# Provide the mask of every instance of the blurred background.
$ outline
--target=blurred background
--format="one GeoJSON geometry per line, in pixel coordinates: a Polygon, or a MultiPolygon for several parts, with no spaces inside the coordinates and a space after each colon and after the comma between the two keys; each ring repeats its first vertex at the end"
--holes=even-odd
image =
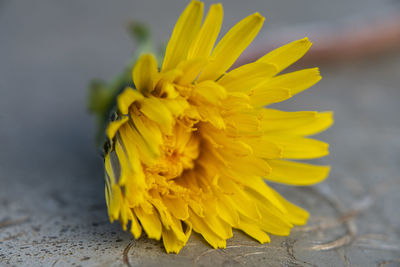
{"type": "MultiPolygon", "coordinates": [[[[156,264],[173,265],[280,266],[400,266],[400,214],[397,206],[400,202],[400,118],[400,0],[270,0],[222,1],[225,13],[222,34],[242,18],[257,11],[268,19],[254,43],[239,60],[238,64],[244,63],[288,42],[307,36],[315,43],[309,54],[296,68],[320,66],[323,79],[320,83],[290,100],[274,107],[286,110],[334,110],[336,123],[332,128],[317,137],[331,144],[331,155],[317,162],[333,166],[330,179],[313,188],[294,188],[275,186],[287,198],[309,210],[311,217],[308,226],[295,228],[290,238],[273,237],[270,244],[261,245],[237,231],[225,250],[212,250],[195,234],[179,255],[165,255],[161,242],[143,238],[133,242],[130,234],[122,231],[117,223],[109,224],[105,206],[102,161],[94,142],[95,120],[86,110],[87,88],[92,78],[110,80],[129,63],[136,48],[126,28],[131,20],[143,22],[151,29],[156,45],[167,41],[175,23],[188,1],[127,1],[86,0],[54,1],[50,0],[26,1],[0,0],[0,266],[150,266],[156,264]]],[[[206,0],[206,7],[213,3],[206,0]]]]}

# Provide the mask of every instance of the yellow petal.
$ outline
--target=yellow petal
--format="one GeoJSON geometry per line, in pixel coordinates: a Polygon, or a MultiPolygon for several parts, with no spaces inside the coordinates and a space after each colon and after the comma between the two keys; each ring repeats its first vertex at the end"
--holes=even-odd
{"type": "Polygon", "coordinates": [[[140,221],[140,222],[142,226],[149,238],[152,238],[158,240],[161,238],[162,230],[162,225],[158,216],[157,212],[153,209],[153,211],[151,214],[145,213],[141,207],[135,207],[134,210],[136,215],[140,221]]]}
{"type": "Polygon", "coordinates": [[[232,231],[232,227],[218,216],[217,217],[215,213],[211,215],[209,214],[204,218],[204,222],[219,236],[224,239],[228,239],[232,237],[233,235],[232,231]]]}
{"type": "Polygon", "coordinates": [[[129,153],[130,161],[133,165],[134,162],[136,165],[138,160],[144,163],[149,166],[150,166],[157,162],[157,153],[152,151],[150,145],[147,144],[139,132],[133,127],[129,123],[120,128],[120,134],[126,148],[127,153],[129,153]],[[139,154],[134,156],[134,153],[139,154]]]}
{"type": "Polygon", "coordinates": [[[141,236],[142,230],[142,228],[139,223],[136,217],[132,212],[132,209],[131,211],[131,232],[135,238],[136,239],[137,239],[141,236]]]}
{"type": "Polygon", "coordinates": [[[125,199],[130,206],[135,206],[142,202],[144,199],[145,190],[146,186],[145,179],[141,163],[139,159],[138,151],[134,145],[128,142],[125,135],[126,131],[123,129],[121,129],[120,134],[117,139],[117,142],[115,142],[115,152],[118,158],[120,169],[120,178],[118,182],[120,186],[124,185],[125,199]]]}
{"type": "Polygon", "coordinates": [[[154,88],[154,82],[157,75],[158,71],[157,63],[155,57],[151,54],[143,54],[139,59],[135,65],[133,72],[133,80],[137,89],[144,94],[151,92],[154,88]]]}
{"type": "Polygon", "coordinates": [[[151,155],[140,155],[145,152],[139,152],[139,150],[144,150],[142,146],[145,146],[142,141],[138,140],[143,138],[138,136],[137,130],[134,130],[130,125],[126,125],[122,127],[120,132],[122,141],[124,146],[124,152],[128,155],[129,163],[135,175],[135,180],[137,179],[138,184],[135,185],[138,186],[144,184],[144,177],[143,170],[141,164],[141,160],[143,160],[143,157],[153,157],[154,155],[147,153],[151,155]]]}
{"type": "Polygon", "coordinates": [[[265,160],[260,158],[253,155],[249,155],[244,157],[237,157],[234,155],[230,155],[228,150],[226,153],[220,153],[225,159],[229,160],[229,165],[231,169],[236,175],[241,176],[266,176],[270,173],[271,169],[269,165],[265,160]]]}
{"type": "Polygon", "coordinates": [[[165,82],[170,82],[170,83],[177,80],[180,76],[184,75],[183,74],[182,70],[177,68],[174,68],[167,71],[164,71],[158,74],[156,78],[156,80],[157,82],[161,80],[165,82]]]}
{"type": "Polygon", "coordinates": [[[172,115],[176,117],[180,117],[189,106],[188,102],[184,98],[180,97],[178,97],[174,99],[159,99],[160,102],[169,110],[172,115]]]}
{"type": "Polygon", "coordinates": [[[228,223],[233,227],[237,227],[237,226],[239,222],[239,216],[236,209],[231,205],[228,203],[230,203],[226,198],[226,197],[221,195],[219,201],[216,202],[218,215],[222,218],[221,219],[228,223]]]}
{"type": "Polygon", "coordinates": [[[163,228],[162,233],[162,237],[164,246],[167,253],[179,253],[179,252],[183,247],[185,244],[185,243],[178,239],[174,232],[170,229],[163,228]]]}
{"type": "Polygon", "coordinates": [[[218,108],[214,105],[205,105],[205,104],[197,108],[202,120],[210,122],[215,128],[220,129],[225,129],[226,127],[224,119],[221,115],[220,109],[218,108]]]}
{"type": "MultiPolygon", "coordinates": [[[[245,215],[250,218],[259,219],[261,218],[261,214],[260,214],[254,201],[246,192],[244,192],[243,188],[239,186],[238,182],[236,182],[229,178],[225,177],[221,177],[219,183],[221,187],[227,194],[225,201],[236,210],[240,213],[245,215]]],[[[242,178],[241,176],[236,178],[242,178]]]]}
{"type": "Polygon", "coordinates": [[[281,211],[276,209],[277,208],[273,206],[266,200],[258,197],[257,201],[258,207],[262,216],[257,225],[263,230],[269,233],[276,235],[282,236],[286,236],[290,234],[290,231],[293,225],[287,217],[288,210],[285,208],[286,212],[282,213],[281,211]]]}
{"type": "Polygon", "coordinates": [[[301,186],[308,185],[312,185],[320,182],[324,180],[329,174],[330,166],[320,166],[303,163],[289,161],[283,160],[268,160],[268,162],[271,167],[271,173],[264,179],[271,181],[285,184],[301,186]]]}
{"type": "Polygon", "coordinates": [[[282,135],[292,135],[290,136],[298,135],[302,136],[315,134],[320,132],[324,130],[330,126],[333,122],[333,112],[321,112],[321,113],[310,111],[290,112],[286,112],[277,110],[269,109],[262,109],[262,124],[261,128],[268,134],[272,133],[275,135],[281,134],[282,135]]]}
{"type": "Polygon", "coordinates": [[[312,86],[322,79],[321,78],[318,68],[314,68],[310,69],[306,69],[286,74],[283,74],[275,77],[266,83],[265,86],[267,88],[285,88],[290,90],[290,95],[294,95],[312,86]]]}
{"type": "Polygon", "coordinates": [[[137,130],[141,135],[146,142],[146,143],[154,154],[158,156],[160,153],[159,148],[163,141],[162,139],[162,135],[160,129],[157,125],[157,124],[143,116],[133,115],[131,117],[134,125],[137,130]]]}
{"type": "Polygon", "coordinates": [[[212,81],[205,81],[197,84],[196,84],[195,88],[195,92],[202,96],[205,99],[209,102],[215,104],[219,101],[225,98],[226,98],[227,94],[225,88],[218,84],[212,81]]]}
{"type": "Polygon", "coordinates": [[[218,80],[218,84],[223,86],[230,92],[244,92],[249,90],[253,87],[262,82],[272,77],[277,71],[276,67],[271,64],[260,62],[256,62],[244,65],[231,71],[218,80]]]}
{"type": "Polygon", "coordinates": [[[249,100],[249,96],[247,94],[239,92],[227,92],[227,98],[222,101],[222,105],[221,107],[227,116],[231,114],[240,113],[247,112],[245,111],[253,110],[253,108],[250,104],[249,100]]]}
{"type": "Polygon", "coordinates": [[[312,44],[307,37],[300,40],[295,41],[272,51],[259,59],[258,62],[263,62],[275,64],[278,68],[278,73],[295,62],[299,59],[308,51],[312,44]]]}
{"type": "Polygon", "coordinates": [[[176,67],[179,63],[181,61],[186,59],[188,51],[193,40],[197,34],[199,32],[203,15],[203,3],[198,1],[192,1],[186,8],[181,15],[176,24],[173,31],[170,39],[167,46],[165,55],[162,67],[162,70],[165,71],[176,67]]]}
{"type": "Polygon", "coordinates": [[[204,217],[204,210],[203,206],[196,201],[194,200],[189,199],[189,205],[190,209],[200,217],[204,217]]]}
{"type": "MultiPolygon", "coordinates": [[[[299,125],[298,125],[290,130],[290,133],[293,134],[305,136],[313,135],[325,130],[333,124],[333,113],[328,111],[329,112],[323,112],[316,114],[315,118],[311,121],[307,123],[299,125]]],[[[281,131],[280,133],[285,133],[285,131],[281,131]]]]}
{"type": "MultiPolygon", "coordinates": [[[[155,89],[152,94],[157,97],[159,98],[170,99],[174,99],[178,97],[180,95],[176,89],[173,83],[168,80],[162,79],[160,75],[158,82],[157,80],[157,83],[155,89]]],[[[179,77],[181,76],[180,74],[179,77]]],[[[177,75],[176,78],[178,77],[177,75]]],[[[168,79],[170,78],[169,76],[168,79]]]]}
{"type": "Polygon", "coordinates": [[[277,199],[284,205],[288,212],[285,216],[290,222],[296,225],[304,225],[307,221],[309,215],[307,211],[299,207],[288,201],[284,198],[281,195],[271,188],[271,190],[277,199]]]}
{"type": "Polygon", "coordinates": [[[224,118],[228,125],[232,127],[229,129],[232,133],[236,133],[238,135],[253,134],[254,132],[258,132],[261,130],[262,122],[260,118],[257,114],[248,112],[249,113],[242,112],[240,113],[234,113],[231,115],[224,118]]]}
{"type": "Polygon", "coordinates": [[[181,85],[187,85],[193,83],[198,76],[201,71],[206,65],[208,62],[208,60],[204,58],[196,58],[184,61],[183,61],[179,64],[177,68],[181,70],[182,70],[183,75],[179,77],[175,82],[181,85]]]}
{"type": "Polygon", "coordinates": [[[262,26],[263,25],[264,19],[258,12],[247,17],[234,26],[222,39],[216,46],[211,55],[212,60],[208,66],[203,71],[200,76],[199,81],[206,80],[214,80],[221,76],[225,71],[229,69],[243,51],[252,41],[258,33],[262,26]]]}
{"type": "Polygon", "coordinates": [[[112,191],[112,198],[110,202],[109,211],[110,220],[111,222],[119,218],[119,216],[123,199],[122,198],[122,193],[120,188],[119,185],[115,184],[113,184],[111,189],[112,191]]]}
{"type": "Polygon", "coordinates": [[[127,229],[127,226],[131,211],[130,210],[125,202],[122,202],[121,204],[121,208],[119,221],[124,231],[128,230],[127,229]]]}
{"type": "Polygon", "coordinates": [[[226,241],[222,238],[211,228],[205,223],[203,218],[198,217],[193,211],[189,210],[189,212],[190,216],[188,220],[193,226],[193,230],[201,234],[204,238],[212,247],[217,248],[225,248],[226,246],[226,241]]]}
{"type": "Polygon", "coordinates": [[[238,228],[243,231],[247,234],[261,243],[262,244],[271,242],[270,241],[270,239],[268,235],[253,223],[246,222],[246,220],[241,218],[238,228]]]}
{"type": "Polygon", "coordinates": [[[290,89],[282,88],[272,88],[268,86],[264,86],[264,84],[255,87],[249,91],[250,103],[253,107],[261,107],[274,103],[281,102],[288,99],[292,96],[290,89]]]}
{"type": "Polygon", "coordinates": [[[272,142],[265,138],[248,138],[244,141],[249,145],[250,145],[253,151],[255,156],[267,159],[272,159],[281,158],[282,156],[282,148],[278,145],[276,143],[272,142]]]}
{"type": "Polygon", "coordinates": [[[118,181],[119,186],[120,185],[124,185],[125,184],[128,177],[129,176],[131,176],[133,171],[131,166],[128,160],[127,156],[125,152],[125,148],[124,148],[121,143],[118,139],[116,143],[115,141],[115,151],[119,162],[120,172],[120,177],[118,181]]]}
{"type": "MultiPolygon", "coordinates": [[[[184,239],[180,239],[176,234],[176,232],[174,232],[165,228],[164,227],[162,235],[165,248],[168,254],[169,253],[178,253],[187,242],[189,239],[190,235],[192,232],[192,225],[186,221],[185,226],[186,224],[186,229],[184,235],[184,239]]],[[[180,220],[179,223],[181,223],[180,220]]],[[[182,227],[179,228],[182,229],[182,227]]]]}
{"type": "Polygon", "coordinates": [[[293,128],[299,127],[313,122],[319,113],[312,111],[287,112],[271,109],[261,109],[262,117],[262,127],[263,131],[269,132],[278,131],[278,132],[287,131],[289,134],[293,128]]]}
{"type": "Polygon", "coordinates": [[[118,216],[118,212],[114,212],[116,211],[114,210],[118,208],[115,204],[115,200],[120,201],[118,195],[114,200],[114,194],[113,187],[116,183],[116,177],[115,177],[113,169],[111,165],[111,158],[109,153],[105,155],[105,189],[108,212],[110,221],[112,222],[118,217],[113,216],[115,215],[118,216]]]}
{"type": "Polygon", "coordinates": [[[169,215],[171,219],[171,224],[169,225],[171,229],[174,233],[177,239],[181,241],[182,242],[186,243],[187,239],[187,237],[183,231],[182,226],[182,221],[174,217],[170,216],[170,214],[168,210],[166,210],[166,213],[169,214],[169,215]]]}
{"type": "Polygon", "coordinates": [[[260,179],[264,185],[263,187],[267,188],[266,192],[264,193],[259,192],[257,188],[245,189],[247,193],[251,196],[256,204],[259,211],[262,217],[256,220],[245,215],[241,213],[241,219],[244,217],[246,220],[257,226],[262,230],[275,235],[285,236],[289,234],[290,230],[293,226],[291,222],[288,217],[288,211],[277,196],[275,196],[275,191],[273,190],[260,179]],[[279,206],[275,205],[276,202],[279,206]]]}
{"type": "Polygon", "coordinates": [[[174,198],[166,196],[164,197],[163,198],[163,202],[168,209],[172,214],[174,216],[178,219],[182,220],[186,220],[189,216],[188,209],[188,205],[183,199],[179,198],[174,198]]]}
{"type": "Polygon", "coordinates": [[[250,146],[246,143],[240,140],[236,140],[232,138],[230,138],[225,135],[218,133],[214,133],[210,131],[211,132],[205,133],[203,133],[203,138],[207,139],[209,141],[218,149],[220,149],[239,157],[241,157],[253,154],[253,150],[251,146],[250,146]]]}
{"type": "Polygon", "coordinates": [[[119,111],[123,114],[128,114],[129,107],[136,101],[144,98],[142,94],[136,90],[131,88],[126,88],[122,93],[117,96],[117,104],[119,111]]]}
{"type": "Polygon", "coordinates": [[[328,151],[329,146],[327,143],[317,140],[307,138],[286,136],[269,136],[265,138],[277,144],[282,148],[282,157],[289,159],[308,159],[321,157],[325,156],[329,154],[329,149],[328,151]]]}
{"type": "Polygon", "coordinates": [[[199,33],[198,33],[191,46],[188,53],[188,59],[196,58],[200,57],[207,58],[210,54],[217,38],[222,24],[223,16],[223,9],[221,4],[215,4],[211,5],[208,13],[199,33]]]}
{"type": "Polygon", "coordinates": [[[245,176],[243,177],[232,177],[237,181],[245,186],[246,186],[246,193],[253,201],[258,199],[262,199],[260,202],[265,204],[267,202],[276,209],[283,213],[287,212],[284,206],[280,202],[280,201],[271,194],[271,189],[264,181],[261,177],[251,176],[245,176]]]}
{"type": "MultiPolygon", "coordinates": [[[[116,177],[115,177],[111,162],[111,157],[110,153],[109,153],[105,155],[104,164],[105,162],[106,180],[106,185],[110,186],[108,187],[111,189],[111,186],[115,184],[116,184],[116,177]]],[[[112,193],[111,190],[110,193],[112,193]]]]}
{"type": "Polygon", "coordinates": [[[166,129],[166,131],[171,131],[172,124],[173,122],[173,118],[171,113],[165,105],[158,99],[153,97],[146,98],[141,102],[140,111],[150,119],[157,123],[162,127],[166,129]]]}
{"type": "Polygon", "coordinates": [[[122,125],[126,123],[129,119],[129,117],[127,116],[123,116],[118,120],[110,122],[107,127],[106,132],[107,137],[111,140],[112,139],[113,139],[116,133],[122,125]]]}
{"type": "Polygon", "coordinates": [[[182,226],[181,220],[178,219],[172,216],[170,212],[161,199],[160,195],[157,193],[153,193],[152,196],[151,202],[154,206],[155,207],[163,225],[163,229],[172,230],[175,237],[182,242],[186,242],[186,237],[183,231],[182,226]]]}

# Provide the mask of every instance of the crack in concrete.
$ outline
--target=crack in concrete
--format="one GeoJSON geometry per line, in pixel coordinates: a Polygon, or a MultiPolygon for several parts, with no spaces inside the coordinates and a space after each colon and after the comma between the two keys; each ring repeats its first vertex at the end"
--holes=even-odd
{"type": "Polygon", "coordinates": [[[317,266],[311,263],[305,261],[299,260],[295,257],[294,252],[294,244],[298,241],[290,238],[287,238],[283,243],[286,248],[287,253],[289,257],[289,261],[294,264],[296,264],[293,266],[304,266],[299,263],[310,265],[309,266],[317,267],[317,266]]]}
{"type": "Polygon", "coordinates": [[[123,263],[127,265],[128,267],[132,267],[131,263],[130,265],[128,254],[132,246],[134,245],[135,241],[136,240],[131,240],[125,248],[122,254],[122,259],[123,263]]]}

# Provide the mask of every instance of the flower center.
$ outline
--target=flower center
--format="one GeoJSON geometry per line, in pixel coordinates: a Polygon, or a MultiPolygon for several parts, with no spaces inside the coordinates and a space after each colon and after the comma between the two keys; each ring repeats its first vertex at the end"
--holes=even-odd
{"type": "Polygon", "coordinates": [[[161,147],[161,155],[158,164],[150,169],[167,179],[174,179],[180,177],[183,171],[194,168],[196,159],[198,158],[200,150],[199,147],[200,143],[200,139],[197,133],[190,129],[177,123],[173,131],[172,135],[165,135],[163,144],[161,147]]]}

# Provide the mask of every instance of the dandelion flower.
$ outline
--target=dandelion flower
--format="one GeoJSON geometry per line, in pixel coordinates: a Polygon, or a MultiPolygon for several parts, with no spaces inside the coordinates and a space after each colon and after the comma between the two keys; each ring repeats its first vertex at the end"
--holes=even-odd
{"type": "Polygon", "coordinates": [[[287,201],[266,183],[270,181],[290,185],[311,185],[321,181],[327,177],[329,170],[328,166],[317,166],[292,160],[317,158],[328,154],[328,144],[305,137],[318,133],[331,125],[333,120],[330,112],[319,113],[312,111],[286,112],[264,107],[270,104],[285,100],[317,83],[321,79],[317,68],[306,69],[286,74],[279,73],[304,55],[311,45],[307,38],[290,43],[269,53],[252,63],[229,70],[237,58],[252,41],[262,27],[264,19],[258,12],[239,21],[214,47],[222,24],[223,10],[220,4],[211,5],[203,23],[203,2],[191,1],[178,20],[169,41],[161,69],[152,54],[143,54],[138,60],[132,71],[134,88],[126,88],[116,98],[116,107],[113,120],[107,125],[106,134],[108,139],[105,151],[106,197],[110,221],[119,220],[124,230],[129,229],[135,238],[139,238],[144,230],[149,238],[162,240],[168,253],[178,253],[187,242],[192,230],[202,235],[213,248],[226,248],[226,240],[232,237],[232,228],[238,229],[262,243],[271,241],[268,234],[287,236],[294,225],[304,225],[309,215],[306,211],[287,201]]]}

